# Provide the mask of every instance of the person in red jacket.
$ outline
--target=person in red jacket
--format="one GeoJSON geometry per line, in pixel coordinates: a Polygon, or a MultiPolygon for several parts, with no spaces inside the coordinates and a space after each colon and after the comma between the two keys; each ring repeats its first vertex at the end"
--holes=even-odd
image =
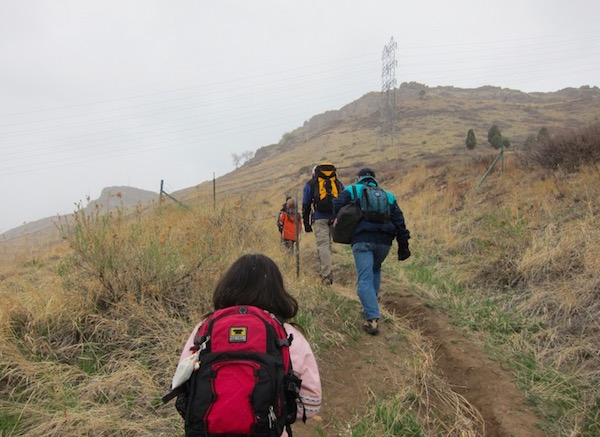
{"type": "Polygon", "coordinates": [[[299,215],[297,214],[295,200],[292,198],[288,198],[285,209],[280,212],[278,219],[278,227],[280,230],[282,245],[291,251],[293,251],[298,235],[301,231],[302,227],[299,215]]]}

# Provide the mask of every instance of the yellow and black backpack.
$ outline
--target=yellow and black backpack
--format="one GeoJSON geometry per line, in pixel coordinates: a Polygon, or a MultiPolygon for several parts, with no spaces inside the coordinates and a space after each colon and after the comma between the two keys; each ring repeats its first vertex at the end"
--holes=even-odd
{"type": "Polygon", "coordinates": [[[316,166],[314,176],[311,182],[311,187],[313,195],[313,203],[316,211],[325,212],[333,212],[333,199],[337,198],[343,187],[337,177],[336,167],[332,163],[324,162],[316,166]]]}

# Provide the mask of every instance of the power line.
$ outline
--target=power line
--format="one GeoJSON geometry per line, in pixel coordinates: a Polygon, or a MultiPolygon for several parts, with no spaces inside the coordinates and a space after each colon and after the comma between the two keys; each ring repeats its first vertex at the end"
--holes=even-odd
{"type": "MultiPolygon", "coordinates": [[[[322,112],[361,96],[348,90],[372,91],[374,80],[365,81],[365,77],[376,78],[376,58],[370,54],[342,59],[340,63],[346,66],[343,75],[334,74],[336,67],[329,65],[310,74],[311,66],[285,70],[261,76],[251,76],[236,83],[240,84],[234,92],[223,93],[232,82],[198,85],[119,99],[0,116],[3,163],[10,172],[23,171],[32,167],[25,164],[15,164],[13,159],[30,159],[40,155],[66,151],[85,155],[98,146],[124,146],[89,154],[94,159],[99,153],[115,157],[133,150],[138,151],[163,150],[186,146],[203,141],[216,141],[237,134],[279,129],[281,136],[288,127],[299,126],[305,119],[320,112],[300,108],[300,102],[310,102],[313,108],[322,108],[322,112]],[[160,146],[149,146],[154,138],[169,142],[160,146]],[[278,109],[275,118],[270,112],[271,107],[278,109]],[[281,90],[285,91],[286,100],[280,100],[281,90]],[[232,108],[243,109],[235,114],[232,108]],[[36,120],[24,120],[32,115],[36,120]],[[58,115],[53,112],[59,110],[64,113],[58,115]],[[299,85],[290,86],[291,81],[299,85]]],[[[471,46],[448,44],[444,55],[435,58],[425,50],[418,58],[408,50],[401,54],[404,80],[411,71],[422,71],[415,79],[420,82],[440,82],[450,75],[457,84],[463,81],[480,81],[482,85],[515,78],[536,83],[544,76],[551,77],[560,75],[559,67],[532,62],[526,49],[541,52],[550,57],[568,54],[575,58],[568,66],[570,72],[599,73],[598,67],[590,67],[587,54],[600,54],[600,40],[597,35],[586,35],[587,45],[582,44],[583,37],[575,36],[571,38],[538,38],[519,42],[522,47],[517,51],[495,51],[493,46],[501,42],[487,42],[490,46],[489,53],[470,62],[471,46]],[[491,72],[483,72],[480,63],[498,60],[502,65],[491,72]]],[[[395,70],[386,83],[395,82],[395,70]]],[[[441,46],[429,46],[424,49],[430,49],[441,46]]],[[[382,90],[385,81],[382,76],[382,90]]]]}

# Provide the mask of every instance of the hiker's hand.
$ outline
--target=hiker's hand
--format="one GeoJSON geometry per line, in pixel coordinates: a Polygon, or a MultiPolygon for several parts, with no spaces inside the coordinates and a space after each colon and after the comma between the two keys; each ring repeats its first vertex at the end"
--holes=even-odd
{"type": "Polygon", "coordinates": [[[305,232],[309,233],[312,232],[312,228],[311,224],[307,221],[305,219],[304,224],[304,228],[305,232]]]}
{"type": "Polygon", "coordinates": [[[411,255],[411,253],[408,246],[408,242],[403,243],[399,244],[398,251],[398,260],[402,261],[408,259],[411,255]]]}

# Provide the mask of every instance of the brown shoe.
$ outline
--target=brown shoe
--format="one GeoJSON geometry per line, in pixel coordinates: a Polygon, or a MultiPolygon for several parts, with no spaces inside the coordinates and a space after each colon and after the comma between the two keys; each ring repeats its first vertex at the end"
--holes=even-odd
{"type": "Polygon", "coordinates": [[[378,324],[378,319],[370,319],[372,320],[365,321],[363,327],[364,330],[368,333],[372,335],[376,335],[379,333],[378,324]]]}

